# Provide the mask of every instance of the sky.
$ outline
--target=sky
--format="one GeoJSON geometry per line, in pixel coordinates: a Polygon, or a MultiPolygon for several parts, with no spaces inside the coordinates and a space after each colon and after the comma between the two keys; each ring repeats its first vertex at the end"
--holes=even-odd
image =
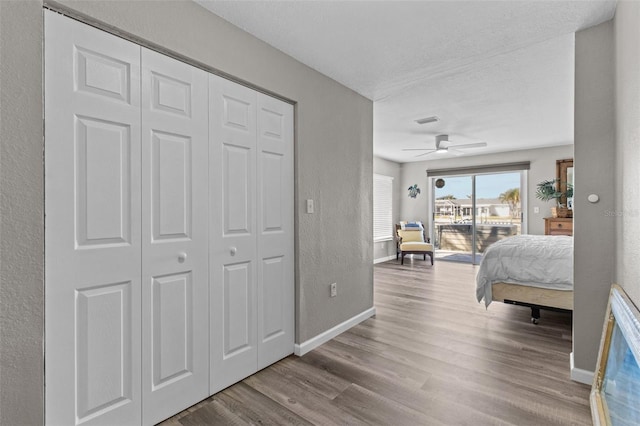
{"type": "MultiPolygon", "coordinates": [[[[520,188],[520,172],[508,173],[486,175],[478,175],[476,178],[476,198],[498,198],[500,194],[509,189],[520,188]]],[[[464,199],[471,195],[472,189],[472,181],[470,176],[445,177],[445,186],[440,189],[436,188],[435,194],[436,198],[447,195],[453,195],[458,199],[464,199]]]]}

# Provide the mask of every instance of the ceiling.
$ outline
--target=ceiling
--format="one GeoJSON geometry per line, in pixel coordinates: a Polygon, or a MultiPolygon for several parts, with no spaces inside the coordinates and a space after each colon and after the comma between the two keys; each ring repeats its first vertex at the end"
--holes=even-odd
{"type": "Polygon", "coordinates": [[[374,101],[374,154],[398,162],[407,162],[433,159],[431,155],[416,157],[420,151],[401,151],[405,148],[434,148],[436,134],[447,133],[451,144],[486,142],[488,147],[464,150],[466,156],[541,147],[573,144],[574,33],[612,18],[617,4],[614,0],[586,1],[298,1],[229,1],[195,0],[207,9],[300,61],[374,101]],[[440,118],[439,122],[419,125],[414,120],[434,115],[440,118]]]}

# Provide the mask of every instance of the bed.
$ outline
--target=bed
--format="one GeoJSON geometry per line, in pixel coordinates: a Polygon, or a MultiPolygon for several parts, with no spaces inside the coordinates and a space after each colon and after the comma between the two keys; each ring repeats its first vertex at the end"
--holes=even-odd
{"type": "Polygon", "coordinates": [[[476,278],[476,297],[479,302],[484,301],[486,307],[493,301],[497,301],[530,307],[532,311],[532,323],[537,324],[540,317],[540,309],[550,309],[566,311],[573,311],[573,238],[568,236],[519,235],[503,239],[489,246],[483,256],[476,278]]]}

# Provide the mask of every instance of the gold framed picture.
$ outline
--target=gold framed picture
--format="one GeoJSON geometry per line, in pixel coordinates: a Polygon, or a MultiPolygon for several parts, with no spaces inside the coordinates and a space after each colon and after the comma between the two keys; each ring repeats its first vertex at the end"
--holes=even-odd
{"type": "Polygon", "coordinates": [[[611,289],[604,324],[597,365],[590,397],[592,417],[595,426],[604,425],[640,425],[640,312],[620,286],[614,284],[611,289]]]}

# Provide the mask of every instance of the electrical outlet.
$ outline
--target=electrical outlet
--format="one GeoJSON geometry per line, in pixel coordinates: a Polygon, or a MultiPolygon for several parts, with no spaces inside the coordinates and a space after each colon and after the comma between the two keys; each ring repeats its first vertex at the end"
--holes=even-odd
{"type": "Polygon", "coordinates": [[[330,297],[336,297],[337,295],[337,283],[332,283],[330,286],[330,297]]]}

